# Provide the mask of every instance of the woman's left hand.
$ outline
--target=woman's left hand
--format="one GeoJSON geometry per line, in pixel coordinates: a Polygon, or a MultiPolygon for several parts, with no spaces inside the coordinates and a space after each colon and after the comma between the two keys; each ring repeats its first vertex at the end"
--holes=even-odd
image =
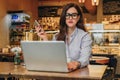
{"type": "Polygon", "coordinates": [[[35,26],[35,29],[37,34],[41,39],[45,41],[46,40],[48,40],[47,35],[42,27],[43,26],[35,26]]]}
{"type": "Polygon", "coordinates": [[[80,63],[76,61],[71,61],[73,62],[70,62],[67,64],[68,68],[68,70],[73,71],[71,70],[76,70],[78,67],[79,69],[80,63]]]}

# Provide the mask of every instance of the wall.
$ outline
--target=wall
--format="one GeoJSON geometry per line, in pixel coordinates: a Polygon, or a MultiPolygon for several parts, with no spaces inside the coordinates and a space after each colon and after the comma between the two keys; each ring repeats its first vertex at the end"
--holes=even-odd
{"type": "Polygon", "coordinates": [[[38,18],[37,12],[38,14],[37,10],[38,4],[38,0],[18,0],[20,1],[16,0],[0,0],[0,11],[1,9],[0,14],[0,48],[5,47],[7,46],[5,45],[9,45],[9,26],[8,22],[10,21],[6,21],[9,19],[6,19],[7,13],[8,10],[15,11],[19,10],[23,10],[23,11],[31,16],[31,25],[32,27],[32,23],[34,19],[38,18]]]}
{"type": "Polygon", "coordinates": [[[0,14],[0,47],[3,47],[3,45],[7,45],[9,43],[8,40],[8,29],[6,25],[5,27],[5,21],[4,21],[6,14],[6,10],[7,12],[6,7],[6,3],[5,5],[6,1],[7,0],[0,0],[0,11],[1,9],[0,14]]]}

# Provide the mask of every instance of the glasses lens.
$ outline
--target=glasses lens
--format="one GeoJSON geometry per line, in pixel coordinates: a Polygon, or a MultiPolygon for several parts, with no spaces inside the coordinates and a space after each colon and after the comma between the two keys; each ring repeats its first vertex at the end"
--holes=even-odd
{"type": "Polygon", "coordinates": [[[70,18],[70,14],[66,14],[66,19],[70,18]]]}
{"type": "Polygon", "coordinates": [[[72,18],[75,19],[76,19],[78,15],[79,14],[75,13],[73,15],[72,13],[72,18]]]}

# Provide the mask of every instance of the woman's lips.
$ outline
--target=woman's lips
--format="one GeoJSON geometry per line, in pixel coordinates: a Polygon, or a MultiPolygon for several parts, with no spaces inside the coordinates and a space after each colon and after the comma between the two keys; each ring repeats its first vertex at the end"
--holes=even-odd
{"type": "Polygon", "coordinates": [[[68,21],[68,23],[73,23],[73,21],[68,21]]]}

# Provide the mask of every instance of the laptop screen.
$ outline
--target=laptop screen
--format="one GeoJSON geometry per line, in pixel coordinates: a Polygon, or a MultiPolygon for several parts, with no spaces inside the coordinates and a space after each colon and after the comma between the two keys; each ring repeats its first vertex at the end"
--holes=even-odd
{"type": "Polygon", "coordinates": [[[66,49],[64,41],[21,41],[21,45],[23,53],[24,61],[26,65],[26,67],[28,70],[43,71],[49,71],[64,72],[68,72],[67,65],[66,49]]]}

